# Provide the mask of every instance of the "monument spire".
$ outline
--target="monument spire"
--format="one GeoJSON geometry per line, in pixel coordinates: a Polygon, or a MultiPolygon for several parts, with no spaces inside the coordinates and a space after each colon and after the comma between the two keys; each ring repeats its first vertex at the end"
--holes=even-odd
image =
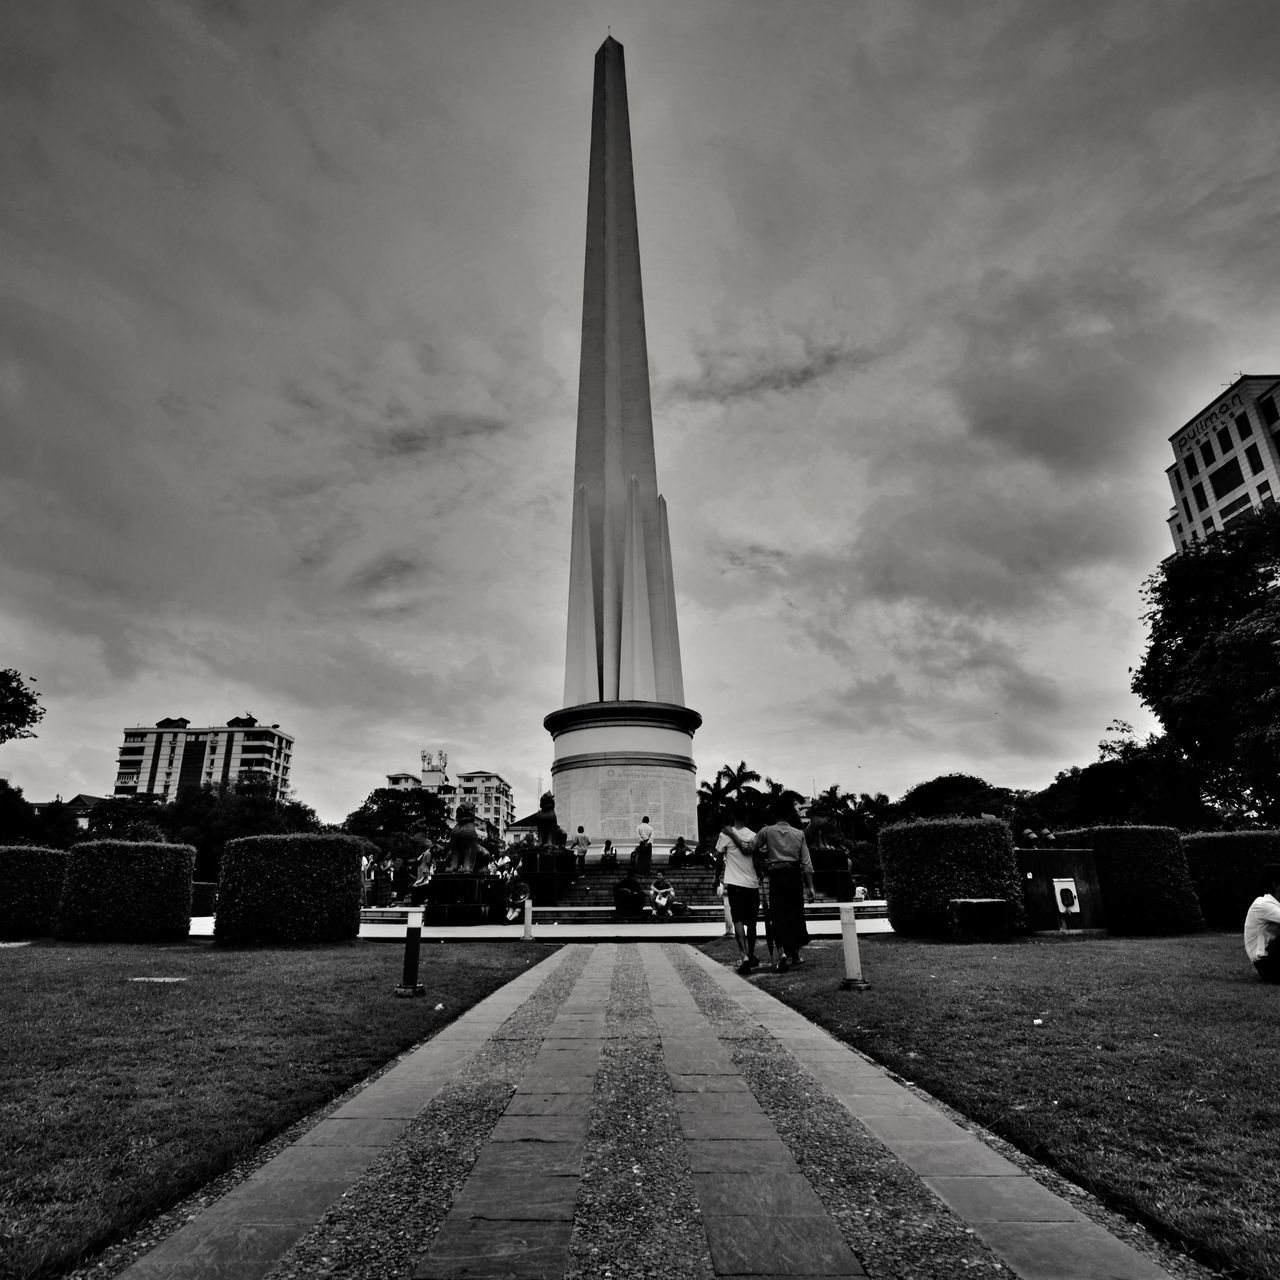
{"type": "Polygon", "coordinates": [[[692,736],[702,719],[685,705],[666,503],[658,493],[624,51],[610,33],[596,53],[589,164],[580,371],[575,457],[563,708],[544,721],[557,746],[552,772],[558,812],[572,824],[604,837],[631,839],[638,819],[648,815],[661,837],[697,837],[692,736]]]}
{"type": "Polygon", "coordinates": [[[589,599],[594,618],[597,691],[589,701],[645,696],[681,705],[684,700],[670,556],[657,487],[644,311],[623,47],[610,36],[596,54],[591,140],[574,489],[585,498],[587,550],[580,548],[582,524],[575,518],[572,562],[589,555],[591,579],[571,578],[564,705],[590,687],[589,674],[573,669],[584,657],[585,647],[574,638],[589,599]],[[648,637],[637,634],[634,621],[643,611],[648,637]],[[626,689],[650,690],[640,696],[626,689]]]}

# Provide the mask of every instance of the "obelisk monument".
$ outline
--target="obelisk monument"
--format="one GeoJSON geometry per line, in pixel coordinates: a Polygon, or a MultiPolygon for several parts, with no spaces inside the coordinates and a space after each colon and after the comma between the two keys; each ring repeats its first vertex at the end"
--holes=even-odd
{"type": "Polygon", "coordinates": [[[553,786],[559,822],[571,833],[581,824],[595,843],[606,837],[629,847],[641,818],[649,817],[659,847],[682,835],[696,843],[696,783],[691,741],[702,717],[685,705],[666,506],[658,494],[623,47],[610,36],[596,54],[590,154],[580,374],[573,498],[564,702],[543,721],[554,741],[553,786]]]}

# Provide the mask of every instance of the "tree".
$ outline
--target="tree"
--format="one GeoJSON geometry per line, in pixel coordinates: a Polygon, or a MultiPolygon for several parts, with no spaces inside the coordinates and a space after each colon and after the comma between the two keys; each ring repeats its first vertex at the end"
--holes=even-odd
{"type": "Polygon", "coordinates": [[[7,780],[0,779],[0,845],[7,845],[29,843],[37,839],[40,826],[39,819],[32,804],[26,800],[21,789],[10,785],[7,780]]]}
{"type": "Polygon", "coordinates": [[[975,776],[957,773],[940,776],[912,787],[902,796],[895,807],[903,818],[922,818],[951,816],[978,817],[985,813],[995,813],[998,817],[1006,806],[1002,795],[986,781],[975,776]]]}
{"type": "Polygon", "coordinates": [[[419,832],[432,841],[442,839],[447,833],[447,812],[443,801],[436,793],[420,788],[378,788],[372,792],[358,809],[347,816],[342,825],[344,831],[373,841],[385,852],[409,855],[417,851],[412,833],[419,832]]]}
{"type": "Polygon", "coordinates": [[[720,769],[717,777],[724,780],[727,795],[731,797],[738,795],[749,783],[761,781],[761,775],[756,771],[748,767],[745,761],[741,760],[736,768],[732,767],[727,764],[720,769]]]}
{"type": "Polygon", "coordinates": [[[38,819],[39,825],[37,837],[40,844],[59,849],[67,849],[84,838],[75,813],[59,799],[43,806],[38,819]]]}
{"type": "Polygon", "coordinates": [[[167,806],[163,806],[154,795],[108,797],[98,802],[88,813],[88,830],[91,838],[162,842],[170,840],[167,806]]]}
{"type": "Polygon", "coordinates": [[[1280,822],[1280,600],[1280,507],[1271,506],[1238,521],[1212,538],[1165,562],[1143,585],[1150,642],[1132,679],[1132,689],[1160,720],[1169,740],[1196,772],[1207,796],[1217,804],[1253,814],[1269,824],[1280,822]]]}
{"type": "Polygon", "coordinates": [[[1184,831],[1216,829],[1222,822],[1222,816],[1204,800],[1198,775],[1182,751],[1165,735],[1150,734],[1144,743],[1136,741],[1129,726],[1122,723],[1108,728],[1109,737],[1099,743],[1099,759],[1092,764],[1060,772],[1049,787],[1024,801],[1049,825],[1057,828],[1125,824],[1171,826],[1184,831]]]}
{"type": "Polygon", "coordinates": [[[270,782],[247,771],[233,783],[182,787],[170,804],[160,807],[157,817],[160,824],[177,843],[192,844],[197,850],[195,879],[205,881],[217,881],[222,851],[229,840],[246,836],[318,831],[321,825],[315,812],[308,806],[277,794],[270,782]]]}
{"type": "MultiPolygon", "coordinates": [[[[29,688],[22,675],[13,668],[0,670],[0,745],[14,739],[35,737],[33,726],[43,718],[46,709],[40,705],[36,692],[29,688]]],[[[34,685],[35,679],[31,678],[30,683],[34,685]]]]}

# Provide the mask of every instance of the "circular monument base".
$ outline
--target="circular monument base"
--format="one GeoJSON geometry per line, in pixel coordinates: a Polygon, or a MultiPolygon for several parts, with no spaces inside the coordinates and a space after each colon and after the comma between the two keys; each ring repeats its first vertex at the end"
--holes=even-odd
{"type": "Polygon", "coordinates": [[[558,823],[572,836],[581,824],[595,845],[608,837],[625,852],[635,845],[637,826],[647,814],[655,833],[655,846],[666,846],[682,835],[691,848],[697,844],[697,788],[691,740],[702,719],[696,711],[675,704],[640,701],[618,701],[582,704],[550,713],[543,722],[554,741],[553,788],[558,823]]]}

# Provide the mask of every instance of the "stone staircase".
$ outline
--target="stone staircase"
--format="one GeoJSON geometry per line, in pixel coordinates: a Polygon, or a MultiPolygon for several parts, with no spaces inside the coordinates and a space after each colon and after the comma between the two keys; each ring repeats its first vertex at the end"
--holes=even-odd
{"type": "MultiPolygon", "coordinates": [[[[615,918],[613,888],[627,872],[630,858],[625,853],[620,857],[618,866],[605,869],[600,866],[598,852],[592,851],[588,856],[586,874],[575,879],[554,905],[534,906],[534,921],[543,924],[566,923],[590,924],[612,922],[615,918]]],[[[694,920],[722,920],[724,911],[723,899],[714,892],[717,882],[714,871],[704,864],[671,869],[661,853],[655,858],[650,874],[636,877],[646,889],[659,872],[663,873],[676,889],[677,900],[686,906],[685,913],[675,919],[694,920]]],[[[842,899],[820,892],[805,913],[812,919],[837,919],[842,899]]],[[[399,923],[408,918],[402,906],[378,911],[367,909],[361,915],[366,923],[399,923]]],[[[858,919],[884,918],[888,913],[884,901],[864,901],[857,904],[858,919]]]]}

